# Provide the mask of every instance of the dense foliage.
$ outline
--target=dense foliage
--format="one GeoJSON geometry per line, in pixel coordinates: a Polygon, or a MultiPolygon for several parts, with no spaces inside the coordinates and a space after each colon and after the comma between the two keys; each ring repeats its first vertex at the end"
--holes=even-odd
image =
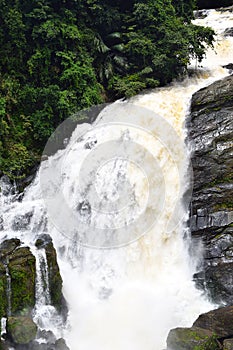
{"type": "Polygon", "coordinates": [[[39,157],[46,140],[57,125],[74,112],[95,104],[120,97],[133,95],[145,88],[151,88],[168,83],[174,78],[184,73],[191,55],[200,61],[205,53],[204,43],[211,44],[214,35],[210,29],[198,27],[191,24],[192,12],[195,6],[195,0],[38,0],[0,0],[0,167],[1,171],[13,178],[24,176],[39,157]]]}

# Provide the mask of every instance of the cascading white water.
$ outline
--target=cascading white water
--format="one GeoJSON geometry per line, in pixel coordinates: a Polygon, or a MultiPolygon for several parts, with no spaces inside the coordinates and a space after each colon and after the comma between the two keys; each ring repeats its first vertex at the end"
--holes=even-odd
{"type": "Polygon", "coordinates": [[[6,279],[7,285],[6,289],[7,305],[7,316],[11,316],[11,293],[12,295],[11,288],[11,277],[9,273],[8,263],[9,263],[7,260],[5,265],[6,271],[6,279]]]}
{"type": "Polygon", "coordinates": [[[50,305],[51,303],[50,291],[49,280],[49,274],[46,255],[45,249],[41,248],[42,249],[33,249],[32,252],[33,254],[36,258],[36,309],[38,306],[38,308],[44,305],[50,305]]]}
{"type": "MultiPolygon", "coordinates": [[[[218,65],[229,63],[232,56],[232,38],[224,38],[220,36],[232,17],[230,12],[221,13],[210,9],[206,18],[196,20],[196,24],[209,24],[216,29],[219,35],[215,49],[218,55],[210,51],[202,69],[193,77],[165,88],[157,89],[149,93],[135,97],[129,103],[120,101],[103,110],[95,123],[94,131],[87,132],[88,126],[77,127],[67,148],[70,152],[60,151],[43,163],[41,169],[34,182],[26,190],[22,202],[14,201],[10,193],[1,194],[1,200],[5,202],[1,212],[4,228],[3,238],[17,237],[22,239],[24,243],[33,246],[38,234],[48,232],[52,237],[58,253],[59,263],[64,283],[64,293],[69,305],[69,320],[70,328],[64,333],[71,350],[159,350],[166,348],[166,339],[169,329],[179,326],[190,326],[199,314],[210,309],[211,305],[195,287],[191,277],[195,271],[198,254],[191,258],[189,252],[190,241],[188,230],[185,224],[188,214],[182,203],[182,197],[189,184],[186,175],[189,160],[179,143],[184,144],[186,133],[184,127],[185,118],[188,112],[192,93],[229,73],[218,65]],[[123,221],[132,220],[140,211],[147,199],[148,185],[153,184],[157,198],[151,205],[154,213],[159,213],[156,222],[151,230],[141,237],[134,232],[132,236],[139,238],[128,245],[124,244],[116,249],[94,249],[82,245],[68,234],[61,233],[54,225],[50,215],[47,215],[40,187],[41,173],[47,167],[58,168],[64,153],[65,157],[61,166],[62,174],[59,185],[65,200],[72,209],[79,207],[80,220],[84,219],[84,225],[90,230],[89,221],[93,222],[95,227],[107,228],[114,224],[121,225],[123,221]],[[142,155],[144,164],[141,170],[123,159],[113,160],[103,165],[94,179],[96,190],[102,201],[98,205],[99,215],[94,217],[85,198],[89,193],[91,186],[86,179],[86,193],[79,193],[77,179],[83,158],[89,152],[93,152],[95,145],[115,139],[119,145],[126,139],[133,139],[151,151],[142,155]],[[111,122],[119,120],[119,116],[132,114],[133,106],[144,107],[159,114],[177,133],[165,135],[167,148],[148,133],[135,131],[134,126],[128,126],[126,130],[120,126],[111,127],[111,122]],[[122,185],[127,177],[127,184],[134,189],[130,210],[120,218],[111,212],[107,217],[101,210],[101,204],[110,199],[113,209],[122,185]],[[160,202],[163,188],[161,177],[155,175],[151,162],[150,153],[157,160],[165,183],[164,208],[160,202]],[[32,213],[30,221],[15,233],[12,227],[16,217],[24,217],[27,213],[32,213]],[[82,131],[84,135],[77,140],[77,134],[82,131]],[[107,123],[104,127],[98,128],[99,123],[107,123]],[[170,153],[169,149],[173,151],[175,162],[170,153]],[[168,222],[172,223],[169,231],[168,222]],[[142,170],[146,169],[146,177],[142,170]]],[[[57,337],[61,326],[55,319],[47,308],[46,314],[39,315],[46,319],[45,327],[56,331],[57,337]]],[[[153,130],[153,118],[144,118],[143,112],[139,117],[144,130],[153,130]]],[[[52,208],[52,215],[62,216],[63,206],[52,208]]],[[[81,239],[93,238],[94,231],[82,232],[81,239]]],[[[47,187],[55,198],[59,189],[47,187]]],[[[37,314],[34,319],[39,319],[37,314]]]]}

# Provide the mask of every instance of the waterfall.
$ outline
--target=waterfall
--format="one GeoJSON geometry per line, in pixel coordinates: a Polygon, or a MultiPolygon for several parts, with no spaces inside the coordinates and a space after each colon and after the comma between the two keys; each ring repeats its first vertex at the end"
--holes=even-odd
{"type": "MultiPolygon", "coordinates": [[[[31,250],[36,259],[36,296],[35,294],[36,302],[35,307],[33,311],[33,318],[36,323],[41,330],[48,330],[52,331],[56,338],[60,338],[63,334],[63,330],[64,326],[63,323],[62,318],[59,314],[55,308],[51,303],[50,287],[49,280],[49,270],[48,268],[46,252],[44,248],[39,248],[31,247],[31,250]]],[[[40,339],[39,342],[44,342],[44,339],[40,339]]]]}
{"type": "Polygon", "coordinates": [[[185,143],[186,133],[184,125],[189,110],[192,93],[227,75],[228,71],[219,65],[232,62],[232,38],[221,35],[232,19],[232,13],[209,10],[205,19],[195,19],[195,24],[210,25],[216,29],[218,35],[214,51],[209,51],[199,70],[192,77],[135,97],[127,101],[118,101],[102,110],[93,125],[85,124],[77,126],[65,148],[44,160],[34,181],[25,191],[22,201],[17,201],[13,194],[0,195],[4,204],[1,209],[5,237],[9,238],[17,236],[30,246],[36,258],[37,270],[37,305],[34,318],[41,328],[52,329],[58,335],[62,327],[55,316],[49,300],[48,277],[45,252],[34,248],[34,242],[39,234],[47,232],[51,235],[58,254],[58,259],[64,284],[64,294],[69,306],[69,328],[63,333],[71,350],[155,350],[163,350],[166,346],[166,338],[170,329],[179,326],[190,326],[200,313],[207,311],[213,307],[200,290],[196,290],[192,277],[196,270],[199,251],[190,255],[191,238],[187,227],[188,209],[182,199],[190,186],[189,159],[189,150],[185,143]],[[33,214],[30,223],[15,232],[12,225],[16,216],[24,217],[29,212],[33,214]]]}
{"type": "Polygon", "coordinates": [[[36,258],[36,308],[38,308],[44,305],[50,305],[51,303],[50,291],[49,280],[49,274],[45,249],[41,248],[42,249],[33,249],[32,253],[36,258]]]}
{"type": "Polygon", "coordinates": [[[3,335],[6,334],[6,322],[7,320],[4,316],[1,320],[1,339],[3,335]]]}
{"type": "Polygon", "coordinates": [[[9,261],[6,261],[5,267],[6,269],[6,282],[7,284],[6,289],[7,305],[7,315],[8,317],[11,316],[11,309],[12,311],[11,304],[11,297],[12,293],[11,288],[11,277],[9,271],[8,265],[9,261]]]}

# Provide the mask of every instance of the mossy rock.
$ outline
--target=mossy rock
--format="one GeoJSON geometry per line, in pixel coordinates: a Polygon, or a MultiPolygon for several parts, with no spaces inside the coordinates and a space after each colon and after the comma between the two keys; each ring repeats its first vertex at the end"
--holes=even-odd
{"type": "Polygon", "coordinates": [[[191,328],[180,328],[172,329],[169,334],[167,340],[167,345],[168,349],[177,350],[220,350],[215,334],[208,330],[195,327],[191,328]]]}
{"type": "Polygon", "coordinates": [[[50,290],[51,298],[52,305],[54,305],[60,312],[62,307],[63,302],[62,285],[62,279],[60,273],[59,267],[57,261],[57,254],[52,242],[49,242],[46,246],[45,248],[47,260],[49,275],[50,290]]]}
{"type": "Polygon", "coordinates": [[[225,341],[224,339],[223,346],[223,350],[233,350],[233,339],[226,339],[225,341]]]}
{"type": "Polygon", "coordinates": [[[37,327],[36,325],[30,317],[8,317],[7,322],[7,331],[8,335],[12,340],[15,344],[27,344],[31,342],[31,341],[35,339],[37,332],[37,327]]]}
{"type": "Polygon", "coordinates": [[[14,250],[19,246],[20,246],[20,240],[15,238],[13,239],[11,239],[3,241],[0,245],[0,259],[3,261],[9,254],[13,253],[14,250]]]}
{"type": "Polygon", "coordinates": [[[17,248],[10,257],[9,264],[9,272],[11,276],[11,282],[12,296],[11,300],[12,308],[12,314],[14,315],[21,312],[22,310],[29,309],[33,308],[35,304],[35,293],[36,273],[36,269],[35,258],[27,247],[17,248]]]}

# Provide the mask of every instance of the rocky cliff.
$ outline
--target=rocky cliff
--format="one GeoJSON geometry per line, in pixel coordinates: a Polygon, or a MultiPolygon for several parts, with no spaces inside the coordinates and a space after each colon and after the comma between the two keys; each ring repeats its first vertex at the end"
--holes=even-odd
{"type": "Polygon", "coordinates": [[[193,238],[203,242],[204,250],[204,263],[200,272],[195,276],[197,280],[198,285],[206,288],[210,296],[215,302],[231,304],[233,301],[233,156],[233,76],[229,76],[224,79],[216,82],[209,86],[199,91],[193,95],[191,106],[191,114],[187,122],[188,136],[193,150],[192,159],[192,164],[194,173],[193,194],[191,209],[190,225],[193,238]]]}
{"type": "Polygon", "coordinates": [[[194,277],[199,288],[205,289],[211,299],[219,304],[230,305],[209,312],[199,316],[191,328],[177,328],[170,331],[167,340],[167,346],[169,350],[233,350],[233,239],[233,76],[229,76],[224,79],[216,82],[209,86],[200,90],[193,95],[191,105],[191,114],[187,121],[188,141],[192,148],[193,184],[193,193],[190,216],[190,226],[193,240],[203,244],[204,258],[199,271],[194,277]]]}

